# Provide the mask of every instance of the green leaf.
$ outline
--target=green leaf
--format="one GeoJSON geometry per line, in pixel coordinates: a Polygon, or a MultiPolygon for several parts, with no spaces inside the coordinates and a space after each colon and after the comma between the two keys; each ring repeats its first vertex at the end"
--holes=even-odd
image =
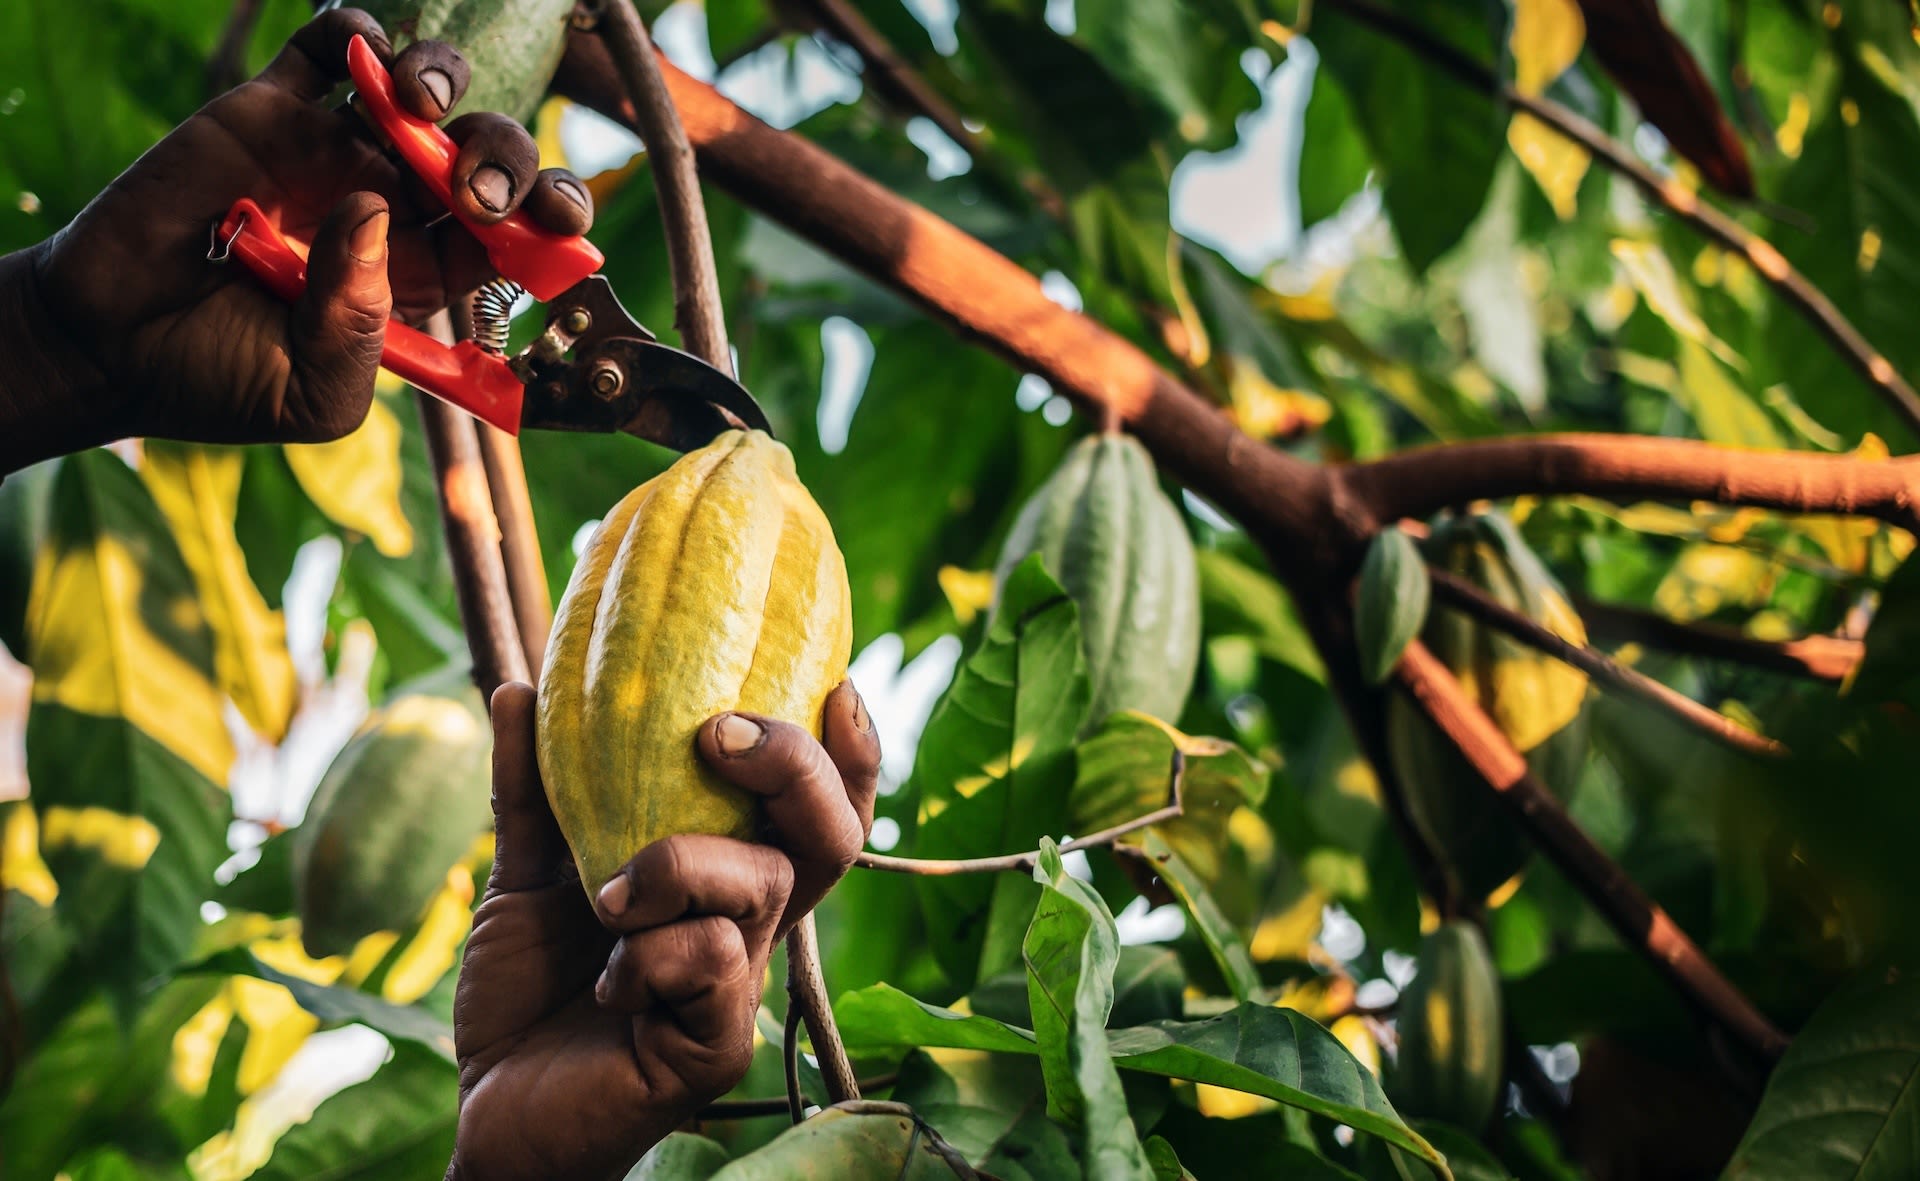
{"type": "MultiPolygon", "coordinates": [[[[119,1138],[166,1134],[141,1108],[167,1088],[174,1034],[221,990],[222,981],[208,979],[171,982],[147,1000],[130,1026],[118,1021],[111,1005],[97,998],[79,1007],[35,1046],[19,1068],[0,1106],[0,1137],[9,1181],[50,1181],[73,1154],[88,1144],[112,1143],[119,1138]]],[[[183,1155],[191,1144],[167,1146],[183,1155]]]]}
{"type": "Polygon", "coordinates": [[[1024,945],[1031,1008],[1047,1092],[1049,1117],[1081,1130],[1083,1162],[1099,1177],[1144,1179],[1153,1176],[1126,1108],[1126,1099],[1107,1046],[1106,1023],[1113,1001],[1113,973],[1118,953],[1118,933],[1103,901],[1089,885],[1067,875],[1057,845],[1050,839],[1043,841],[1033,878],[1042,885],[1042,895],[1024,945]]]}
{"type": "Polygon", "coordinates": [[[1216,150],[1233,145],[1235,116],[1260,104],[1260,93],[1235,59],[1254,43],[1248,27],[1223,18],[1234,10],[1221,12],[1202,0],[1084,0],[1075,7],[1075,39],[1089,48],[1114,77],[1158,108],[1178,146],[1216,150]]]}
{"type": "Polygon", "coordinates": [[[1851,1181],[1891,1181],[1920,1175],[1920,1027],[1920,977],[1908,976],[1859,981],[1842,989],[1821,1006],[1774,1069],[1758,1111],[1723,1175],[1723,1181],[1824,1181],[1829,1178],[1851,1181]]]}
{"type": "Polygon", "coordinates": [[[673,1132],[650,1149],[627,1175],[626,1181],[706,1181],[728,1163],[729,1155],[723,1146],[711,1139],[689,1132],[673,1132]]]}
{"type": "MultiPolygon", "coordinates": [[[[1002,590],[1002,606],[981,648],[964,664],[928,722],[917,753],[910,789],[917,788],[921,813],[914,854],[938,859],[990,856],[1034,847],[1041,837],[1063,831],[1072,776],[1071,737],[1086,706],[1088,690],[1074,603],[1047,573],[1037,554],[1018,565],[1002,590]]],[[[976,979],[1016,963],[1036,893],[1034,885],[1010,874],[921,877],[916,880],[934,954],[954,984],[965,989],[976,979]]]]}
{"type": "Polygon", "coordinates": [[[26,616],[36,557],[45,539],[53,486],[60,463],[57,458],[11,474],[0,480],[0,642],[18,659],[26,655],[26,616]]]}
{"type": "MultiPolygon", "coordinates": [[[[1240,867],[1229,848],[1235,826],[1264,825],[1254,810],[1265,800],[1270,774],[1266,766],[1231,743],[1215,738],[1189,736],[1147,715],[1125,712],[1115,715],[1075,749],[1076,777],[1070,803],[1069,832],[1085,834],[1117,826],[1167,805],[1171,756],[1177,748],[1186,757],[1182,783],[1182,816],[1149,829],[1161,837],[1210,888],[1219,885],[1249,895],[1235,911],[1249,921],[1260,902],[1245,883],[1232,879],[1240,867]]],[[[1147,838],[1139,830],[1120,839],[1120,843],[1138,846],[1147,838]]]]}
{"type": "Polygon", "coordinates": [[[452,1154],[458,1113],[459,1080],[454,1066],[432,1054],[403,1043],[395,1045],[393,1057],[371,1078],[335,1094],[320,1105],[309,1120],[290,1129],[275,1145],[271,1160],[252,1176],[253,1181],[311,1181],[322,1176],[330,1181],[416,1181],[442,1175],[452,1154]]]}
{"type": "Polygon", "coordinates": [[[251,952],[238,947],[218,953],[191,966],[189,974],[245,975],[284,986],[302,1008],[329,1025],[352,1023],[364,1025],[395,1040],[418,1045],[448,1062],[454,1062],[453,1030],[449,1024],[423,1007],[396,1005],[373,994],[342,986],[317,984],[279,971],[256,958],[251,952]]]}
{"type": "Polygon", "coordinates": [[[1211,895],[1204,880],[1169,843],[1155,831],[1149,829],[1144,844],[1147,856],[1164,883],[1171,889],[1197,930],[1227,984],[1229,993],[1239,1002],[1257,1001],[1263,993],[1263,985],[1244,938],[1221,912],[1211,895]]]}
{"type": "MultiPolygon", "coordinates": [[[[1456,80],[1400,44],[1334,7],[1315,11],[1310,39],[1321,54],[1321,65],[1344,89],[1370,148],[1396,238],[1412,270],[1421,274],[1459,241],[1478,214],[1504,150],[1504,114],[1481,92],[1456,80]]],[[[1395,0],[1389,7],[1472,59],[1492,66],[1499,61],[1504,40],[1505,6],[1477,0],[1395,0]]]]}
{"type": "Polygon", "coordinates": [[[959,1154],[941,1140],[936,1131],[904,1105],[867,1102],[829,1108],[788,1131],[767,1146],[734,1161],[712,1175],[712,1181],[945,1181],[962,1175],[952,1165],[959,1154]]]}
{"type": "Polygon", "coordinates": [[[1156,1135],[1148,1139],[1145,1144],[1146,1155],[1156,1181],[1198,1181],[1195,1177],[1183,1167],[1177,1153],[1171,1144],[1162,1137],[1156,1135]]]}
{"type": "Polygon", "coordinates": [[[295,906],[291,830],[271,834],[258,848],[259,856],[255,862],[239,872],[225,885],[216,887],[212,894],[213,901],[230,910],[245,910],[273,917],[290,916],[295,906]]]}
{"type": "Polygon", "coordinates": [[[1301,224],[1304,229],[1340,212],[1346,202],[1361,191],[1372,169],[1370,154],[1351,103],[1328,69],[1323,66],[1316,68],[1302,124],[1300,157],[1297,169],[1301,224]]]}
{"type": "MultiPolygon", "coordinates": [[[[1244,1091],[1347,1125],[1415,1153],[1447,1177],[1441,1155],[1397,1117],[1375,1078],[1323,1026],[1292,1010],[1244,1004],[1214,1018],[1192,1022],[1161,1021],[1108,1032],[1113,1061],[1122,1068],[1244,1091]]],[[[926,1004],[885,984],[844,995],[834,1009],[850,1049],[934,1046],[1038,1055],[1033,1033],[988,1018],[964,1015],[926,1004]]]]}
{"type": "Polygon", "coordinates": [[[564,49],[572,0],[462,0],[458,4],[439,0],[360,0],[359,5],[379,19],[398,50],[416,40],[441,39],[457,48],[472,66],[472,82],[456,113],[501,111],[523,122],[530,121],[549,86],[564,49]]]}
{"type": "Polygon", "coordinates": [[[1262,656],[1286,665],[1314,681],[1325,683],[1326,670],[1289,594],[1268,574],[1220,550],[1199,549],[1195,556],[1200,571],[1204,630],[1207,636],[1234,635],[1252,638],[1262,656]]]}
{"type": "Polygon", "coordinates": [[[1430,602],[1430,581],[1426,564],[1414,540],[1397,527],[1379,529],[1371,541],[1360,571],[1355,610],[1356,635],[1362,672],[1372,684],[1385,683],[1408,643],[1418,635],[1425,622],[1430,602]]]}
{"type": "Polygon", "coordinates": [[[1033,1058],[970,1052],[944,1052],[938,1058],[917,1050],[905,1058],[892,1097],[913,1107],[974,1165],[1004,1178],[1030,1175],[1037,1178],[1078,1177],[1081,1171],[1066,1131],[1046,1118],[1046,1094],[1041,1072],[1033,1058]]]}

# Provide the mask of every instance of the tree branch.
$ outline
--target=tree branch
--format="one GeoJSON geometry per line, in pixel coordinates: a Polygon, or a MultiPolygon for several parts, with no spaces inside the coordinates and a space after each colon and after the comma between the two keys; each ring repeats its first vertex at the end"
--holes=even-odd
{"type": "Polygon", "coordinates": [[[692,149],[661,72],[661,58],[630,0],[600,0],[597,28],[623,83],[631,109],[635,112],[634,127],[646,146],[666,234],[669,264],[675,293],[676,326],[688,351],[728,374],[734,373],[709,228],[692,149]]]}
{"type": "Polygon", "coordinates": [[[1429,719],[1452,741],[1518,820],[1526,832],[1609,923],[1625,944],[1646,956],[1662,972],[1696,1011],[1720,1025],[1734,1040],[1766,1063],[1778,1059],[1788,1039],[1719,972],[1698,946],[1570,818],[1557,800],[1532,776],[1525,761],[1497,725],[1467,696],[1451,672],[1416,639],[1405,651],[1397,668],[1398,678],[1429,719]]]}
{"type": "Polygon", "coordinates": [[[805,1022],[831,1103],[838,1103],[861,1097],[859,1081],[853,1071],[837,1028],[822,969],[814,916],[809,914],[788,934],[788,948],[790,1005],[797,1005],[805,1022]]]}
{"type": "Polygon", "coordinates": [[[1782,743],[1750,731],[1729,718],[1590,647],[1574,644],[1528,617],[1497,602],[1465,579],[1441,569],[1429,568],[1430,581],[1435,597],[1486,625],[1586,673],[1597,682],[1663,710],[1687,726],[1735,750],[1764,757],[1780,757],[1789,753],[1782,743]]]}
{"type": "MultiPolygon", "coordinates": [[[[1037,277],[946,221],[887,190],[799,136],[773,129],[665,61],[662,73],[707,177],[751,208],[915,302],[967,341],[989,348],[1023,371],[1038,374],[1094,417],[1109,405],[1169,473],[1247,525],[1292,537],[1309,537],[1327,519],[1326,482],[1317,466],[1257,443],[1236,428],[1213,404],[1167,375],[1143,351],[1091,319],[1057,304],[1042,291],[1037,277]]],[[[555,83],[556,91],[633,128],[638,120],[601,45],[592,38],[574,37],[555,83]]]]}
{"type": "Polygon", "coordinates": [[[476,422],[479,446],[501,534],[500,548],[510,597],[531,682],[538,682],[552,619],[552,602],[538,540],[519,440],[486,423],[476,422]]]}
{"type": "MultiPolygon", "coordinates": [[[[524,650],[517,628],[500,545],[501,536],[473,419],[464,412],[425,394],[417,394],[454,575],[456,595],[473,662],[472,676],[485,701],[502,682],[531,680],[524,650]]],[[[445,344],[454,339],[449,320],[443,312],[427,324],[428,331],[445,344]]]]}
{"type": "Polygon", "coordinates": [[[1650,611],[1582,598],[1575,605],[1593,636],[1614,644],[1637,643],[1680,654],[1735,663],[1785,675],[1827,682],[1842,682],[1864,656],[1864,644],[1858,640],[1817,634],[1779,643],[1759,640],[1730,627],[1704,623],[1682,623],[1650,611]]]}
{"type": "Polygon", "coordinates": [[[1871,517],[1920,532],[1920,456],[1869,462],[1849,455],[1755,451],[1688,440],[1599,434],[1560,434],[1469,441],[1416,448],[1367,463],[1334,470],[1342,495],[1381,521],[1420,516],[1477,500],[1527,495],[1585,494],[1624,503],[1636,500],[1700,501],[1757,507],[1787,513],[1834,514],[1871,517]]]}
{"type": "MultiPolygon", "coordinates": [[[[916,859],[862,851],[853,863],[858,867],[919,876],[949,876],[973,873],[1000,872],[1031,872],[1038,863],[1036,852],[967,859],[916,859]]],[[[1111,845],[1124,836],[1147,827],[1179,818],[1183,814],[1182,791],[1185,767],[1185,754],[1176,749],[1170,760],[1168,803],[1160,808],[1117,825],[1063,843],[1058,847],[1061,853],[1111,845]]]]}
{"type": "Polygon", "coordinates": [[[965,123],[957,111],[908,63],[886,37],[846,0],[798,0],[792,7],[804,10],[823,31],[852,49],[860,58],[869,83],[889,105],[928,118],[958,146],[977,159],[981,153],[977,135],[965,123]]]}
{"type": "Polygon", "coordinates": [[[1920,435],[1920,396],[1821,291],[1794,268],[1776,247],[1705,202],[1695,192],[1659,175],[1622,144],[1567,107],[1546,98],[1523,94],[1479,62],[1431,34],[1421,23],[1369,0],[1325,0],[1330,5],[1405,46],[1459,81],[1529,114],[1581,146],[1702,235],[1749,260],[1765,281],[1818,331],[1916,435],[1920,435]]]}

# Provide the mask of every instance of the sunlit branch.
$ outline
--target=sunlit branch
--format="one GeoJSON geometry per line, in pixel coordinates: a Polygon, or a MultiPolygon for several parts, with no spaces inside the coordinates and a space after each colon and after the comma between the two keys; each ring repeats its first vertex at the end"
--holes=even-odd
{"type": "MultiPolygon", "coordinates": [[[[967,859],[923,859],[891,856],[863,851],[854,862],[857,867],[920,876],[949,876],[974,873],[1007,872],[1031,873],[1039,861],[1036,852],[967,859]]],[[[1181,797],[1185,766],[1184,753],[1174,750],[1169,776],[1168,803],[1160,808],[1117,825],[1063,843],[1058,847],[1061,853],[1107,846],[1135,831],[1179,818],[1184,811],[1181,797]]]]}
{"type": "Polygon", "coordinates": [[[1396,670],[1400,684],[1509,809],[1529,837],[1609,923],[1626,945],[1646,957],[1700,1013],[1719,1024],[1736,1041],[1766,1063],[1778,1059],[1789,1040],[1721,973],[1692,939],[1572,820],[1557,799],[1531,773],[1525,760],[1499,728],[1465,692],[1451,672],[1417,639],[1408,646],[1396,670]]]}
{"type": "Polygon", "coordinates": [[[1459,81],[1527,113],[1584,148],[1699,233],[1747,259],[1765,281],[1801,314],[1916,433],[1920,435],[1920,396],[1821,290],[1800,273],[1774,246],[1702,200],[1698,193],[1658,174],[1627,147],[1567,107],[1544,97],[1523,94],[1481,63],[1431,34],[1417,21],[1369,0],[1322,0],[1402,44],[1459,81]]]}
{"type": "Polygon", "coordinates": [[[1789,753],[1783,744],[1744,728],[1731,719],[1588,646],[1574,644],[1530,618],[1499,603],[1466,580],[1435,567],[1428,572],[1435,598],[1520,641],[1581,671],[1600,684],[1661,709],[1685,725],[1735,750],[1767,757],[1778,757],[1789,753]]]}
{"type": "Polygon", "coordinates": [[[1422,516],[1475,501],[1526,495],[1587,495],[1624,503],[1643,500],[1749,506],[1782,512],[1873,517],[1907,529],[1920,529],[1920,457],[1870,461],[1846,455],[1740,449],[1690,440],[1599,434],[1557,434],[1468,441],[1422,447],[1334,471],[1342,496],[1386,521],[1422,516]]]}

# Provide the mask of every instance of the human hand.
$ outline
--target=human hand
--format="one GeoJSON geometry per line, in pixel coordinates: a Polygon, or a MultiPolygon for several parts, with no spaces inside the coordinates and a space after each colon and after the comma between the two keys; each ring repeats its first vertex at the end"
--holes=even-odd
{"type": "MultiPolygon", "coordinates": [[[[321,441],[352,431],[368,412],[388,315],[417,322],[474,289],[494,274],[480,245],[381,144],[360,115],[322,105],[346,76],[346,49],[353,34],[363,34],[390,70],[403,108],[437,121],[460,100],[471,68],[451,46],[420,41],[395,56],[377,21],[359,9],[342,9],[323,13],[295,34],[266,71],[210,103],[162,140],[106,189],[65,229],[30,253],[29,283],[67,380],[62,422],[89,418],[99,438],[59,440],[68,446],[131,434],[220,442],[321,441]],[[284,305],[241,265],[208,262],[211,228],[242,195],[258,201],[284,234],[312,244],[307,295],[295,305],[284,305]]],[[[461,146],[451,187],[464,215],[492,223],[521,208],[556,233],[582,234],[593,220],[586,186],[565,170],[538,170],[538,150],[525,129],[504,115],[477,113],[459,117],[445,129],[461,146]]]]}
{"type": "Polygon", "coordinates": [[[773,945],[822,898],[857,856],[871,827],[880,751],[864,706],[849,681],[830,694],[824,709],[824,745],[800,727],[743,714],[719,714],[698,731],[698,750],[718,775],[763,799],[769,844],[700,835],[665,837],[642,850],[588,903],[541,783],[534,748],[534,691],[524,684],[506,684],[493,696],[495,866],[465,951],[455,1002],[455,1036],[462,1092],[455,1156],[447,1176],[465,1181],[621,1178],[645,1150],[743,1078],[753,1051],[754,1022],[773,945]]]}

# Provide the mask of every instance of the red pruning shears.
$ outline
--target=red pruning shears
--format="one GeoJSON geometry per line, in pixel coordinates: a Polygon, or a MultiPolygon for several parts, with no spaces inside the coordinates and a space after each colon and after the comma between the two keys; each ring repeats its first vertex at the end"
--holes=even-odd
{"type": "MultiPolygon", "coordinates": [[[[683,451],[697,448],[732,426],[771,431],[759,404],[733,378],[688,353],[663,344],[626,312],[599,271],[604,255],[583,237],[557,235],[518,211],[494,225],[461,220],[485,248],[500,278],[482,287],[474,299],[475,338],[449,346],[396,320],[388,324],[381,365],[417,387],[513,435],[524,427],[584,431],[623,431],[683,451]],[[523,352],[510,358],[503,355],[510,309],[523,292],[547,303],[545,329],[523,352]]],[[[457,146],[436,124],[413,117],[398,105],[391,76],[362,36],[352,38],[347,61],[362,106],[431,191],[459,216],[450,192],[457,146]]],[[[237,257],[278,296],[292,303],[305,291],[307,247],[283,236],[259,204],[243,197],[214,230],[213,260],[237,257]]]]}

